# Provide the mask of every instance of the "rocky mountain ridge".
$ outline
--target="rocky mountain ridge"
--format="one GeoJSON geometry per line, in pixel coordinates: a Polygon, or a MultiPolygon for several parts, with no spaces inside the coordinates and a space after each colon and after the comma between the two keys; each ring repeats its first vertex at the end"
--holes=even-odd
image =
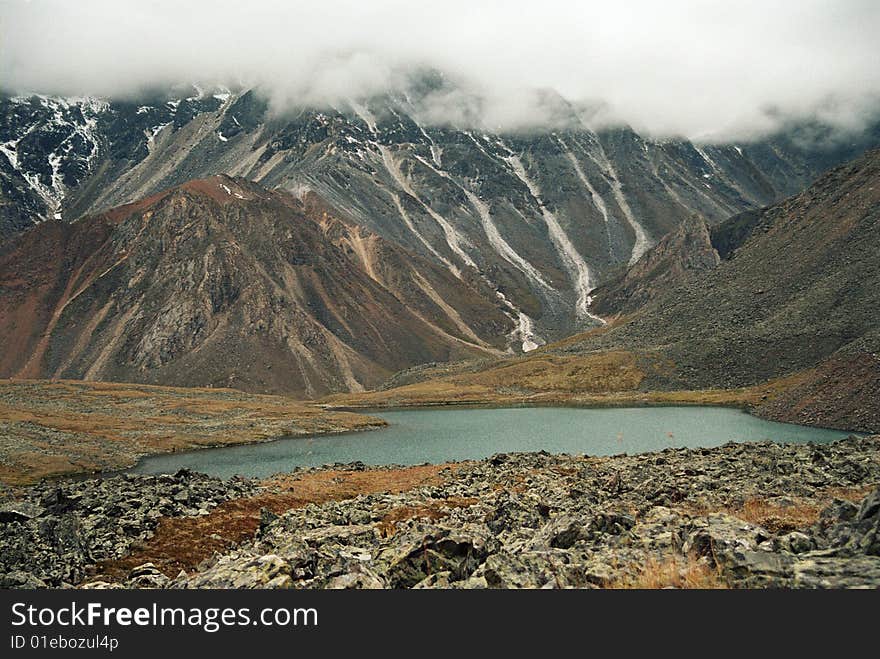
{"type": "Polygon", "coordinates": [[[874,150],[825,174],[804,192],[763,209],[743,213],[712,227],[696,217],[668,235],[627,270],[595,290],[592,309],[605,315],[609,324],[547,346],[528,355],[501,360],[426,367],[397,376],[391,388],[370,394],[349,396],[347,402],[366,405],[429,404],[451,399],[471,402],[548,401],[594,404],[647,400],[742,404],[774,420],[872,432],[880,431],[880,260],[880,151],[874,150]]]}
{"type": "MultiPolygon", "coordinates": [[[[678,260],[708,254],[709,245],[719,256],[706,256],[705,266],[680,277],[643,305],[624,322],[588,340],[569,342],[566,350],[575,351],[607,345],[640,346],[642,350],[661,345],[676,365],[677,384],[685,388],[747,385],[816,366],[833,355],[856,357],[872,361],[880,345],[878,333],[880,272],[876,255],[880,249],[880,151],[873,150],[845,165],[829,171],[806,190],[766,209],[739,215],[712,229],[708,245],[705,231],[700,242],[678,241],[678,260]]],[[[596,292],[598,306],[609,311],[631,309],[634,301],[609,288],[607,300],[601,290],[596,292]]],[[[629,278],[642,281],[640,267],[661,256],[657,252],[629,271],[629,278]]],[[[631,281],[630,290],[640,290],[631,281]]]]}
{"type": "Polygon", "coordinates": [[[432,95],[457,92],[445,78],[430,76],[401,90],[379,97],[347,101],[334,108],[277,111],[257,90],[194,89],[136,100],[56,99],[42,96],[4,98],[0,104],[0,176],[3,192],[2,233],[9,236],[41,217],[61,216],[65,221],[141,199],[184,182],[221,173],[244,177],[270,188],[316,192],[341,215],[457,274],[476,273],[514,306],[522,350],[601,323],[589,309],[591,290],[622,266],[635,261],[651,244],[696,212],[714,224],[744,209],[762,206],[799,190],[821,171],[878,142],[879,128],[837,143],[822,126],[798,126],[759,142],[716,145],[644,138],[627,128],[590,130],[575,107],[555,95],[549,98],[555,118],[552,130],[498,133],[488,129],[427,122],[423,108],[432,95]]]}
{"type": "Polygon", "coordinates": [[[639,260],[593,291],[594,302],[592,308],[598,315],[609,316],[632,313],[662,295],[671,287],[690,277],[715,268],[720,262],[720,257],[711,240],[709,227],[702,217],[692,216],[683,221],[680,226],[665,236],[639,260]]]}
{"type": "Polygon", "coordinates": [[[0,373],[8,377],[39,377],[171,384],[177,386],[227,386],[255,392],[286,392],[312,397],[333,391],[350,391],[375,386],[395,371],[425,362],[504,354],[516,330],[514,313],[479,276],[456,276],[439,265],[379,237],[340,216],[313,192],[299,198],[282,191],[271,191],[243,179],[219,176],[184,184],[135,203],[71,223],[49,220],[0,244],[0,338],[9,349],[0,358],[0,373]]]}

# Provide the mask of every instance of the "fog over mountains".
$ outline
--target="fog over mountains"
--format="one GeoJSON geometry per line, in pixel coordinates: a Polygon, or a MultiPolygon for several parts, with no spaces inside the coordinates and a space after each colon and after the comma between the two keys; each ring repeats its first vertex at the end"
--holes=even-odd
{"type": "Polygon", "coordinates": [[[364,3],[336,0],[315,3],[278,0],[244,3],[227,0],[193,0],[182,7],[172,0],[96,0],[72,3],[61,0],[10,1],[3,6],[4,89],[62,95],[123,96],[178,82],[199,82],[264,88],[273,110],[336,104],[350,97],[367,97],[397,89],[412,71],[432,67],[449,75],[455,86],[429,99],[422,121],[499,130],[553,124],[554,113],[534,90],[551,89],[586,110],[595,123],[626,123],[651,136],[743,138],[775,130],[786,120],[818,119],[842,128],[861,127],[876,114],[880,86],[875,43],[880,27],[880,7],[870,0],[757,2],[687,1],[606,3],[452,1],[441,3],[417,3],[392,0],[364,3]],[[481,97],[479,112],[473,110],[463,99],[481,97]]]}

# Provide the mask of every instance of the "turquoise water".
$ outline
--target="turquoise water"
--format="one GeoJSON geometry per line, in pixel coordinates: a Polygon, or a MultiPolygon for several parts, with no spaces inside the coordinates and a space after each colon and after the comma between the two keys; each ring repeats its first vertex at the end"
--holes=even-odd
{"type": "Polygon", "coordinates": [[[487,457],[495,453],[544,450],[553,453],[604,455],[649,452],[669,447],[713,447],[729,442],[762,441],[827,443],[851,433],[766,421],[734,409],[715,407],[557,408],[524,407],[499,409],[467,408],[419,409],[373,412],[369,414],[385,419],[391,425],[380,430],[327,436],[283,439],[266,443],[174,453],[145,458],[132,470],[137,473],[171,473],[183,467],[221,477],[237,475],[264,477],[298,467],[360,461],[369,465],[434,463],[487,457]]]}

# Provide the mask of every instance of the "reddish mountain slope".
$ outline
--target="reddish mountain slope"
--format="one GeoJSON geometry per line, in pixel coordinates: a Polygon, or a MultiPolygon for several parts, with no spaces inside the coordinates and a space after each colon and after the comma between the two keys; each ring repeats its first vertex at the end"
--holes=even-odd
{"type": "Polygon", "coordinates": [[[513,326],[493,294],[477,280],[467,282],[342,218],[313,194],[301,200],[285,192],[272,192],[244,180],[220,176],[184,184],[139,202],[70,224],[48,221],[0,246],[0,342],[6,347],[0,356],[0,376],[117,380],[180,385],[223,385],[254,391],[289,392],[310,395],[375,386],[392,372],[420,363],[500,353],[513,326]]]}

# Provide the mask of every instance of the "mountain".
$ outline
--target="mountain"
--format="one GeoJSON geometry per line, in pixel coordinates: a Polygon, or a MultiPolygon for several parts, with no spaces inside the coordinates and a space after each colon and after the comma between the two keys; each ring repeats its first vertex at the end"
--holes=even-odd
{"type": "Polygon", "coordinates": [[[768,418],[853,430],[880,431],[880,248],[880,150],[875,150],[828,172],[805,191],[766,208],[739,214],[712,228],[697,216],[665,237],[630,268],[594,291],[594,310],[603,312],[609,323],[519,357],[500,361],[426,368],[399,375],[387,391],[347,398],[349,403],[377,405],[386,401],[431,403],[436,400],[500,401],[513,395],[525,400],[603,395],[611,402],[649,400],[745,404],[768,418]]]}
{"type": "MultiPolygon", "coordinates": [[[[627,348],[660,352],[674,367],[648,373],[643,388],[726,388],[752,385],[776,378],[795,375],[785,393],[763,403],[757,411],[782,420],[870,430],[880,430],[880,252],[880,150],[873,150],[852,162],[829,171],[804,192],[762,210],[742,213],[711,229],[709,239],[718,257],[717,266],[690,269],[602,336],[585,337],[564,347],[564,353],[627,348]]],[[[596,290],[597,307],[623,312],[635,302],[617,287],[596,290]]],[[[707,267],[711,263],[704,240],[680,247],[678,262],[696,256],[707,267]]],[[[649,253],[629,272],[636,277],[640,266],[657,257],[649,253]]]]}
{"type": "Polygon", "coordinates": [[[426,362],[502,355],[515,328],[510,309],[479,276],[458,277],[439,265],[366,231],[310,192],[300,198],[281,190],[271,191],[240,178],[216,177],[191,181],[134,203],[69,223],[51,219],[0,243],[0,376],[121,381],[192,386],[227,386],[257,392],[291,392],[308,396],[373,387],[395,371],[426,362]]]}
{"type": "Polygon", "coordinates": [[[599,315],[608,316],[632,313],[659,297],[672,286],[698,273],[713,269],[719,264],[720,258],[718,252],[712,243],[709,226],[702,217],[695,215],[686,219],[675,229],[664,237],[634,264],[627,268],[593,291],[593,302],[591,309],[599,315]]]}
{"type": "MultiPolygon", "coordinates": [[[[717,267],[692,270],[603,335],[568,345],[568,351],[592,350],[604,346],[662,346],[663,353],[676,364],[672,372],[656,379],[656,384],[686,388],[743,386],[816,366],[833,356],[875,363],[880,341],[880,192],[880,150],[873,150],[852,162],[826,173],[804,192],[762,210],[738,215],[711,230],[711,242],[719,256],[717,267]]],[[[624,296],[611,299],[616,290],[596,290],[597,305],[610,311],[626,309],[633,301],[624,296]]],[[[682,252],[694,249],[694,244],[681,244],[682,252]]],[[[698,242],[695,247],[703,255],[707,246],[698,242]]],[[[654,256],[648,253],[642,261],[649,262],[654,256]]]]}
{"type": "Polygon", "coordinates": [[[713,225],[738,212],[759,208],[804,188],[818,173],[880,142],[880,126],[841,141],[827,127],[798,124],[760,141],[712,145],[644,138],[627,127],[589,130],[580,109],[548,91],[542,100],[552,118],[549,130],[502,133],[479,125],[479,102],[440,75],[425,75],[391,94],[341,103],[338,107],[278,111],[256,90],[172,90],[135,100],[61,99],[39,96],[0,99],[0,235],[13,235],[39,218],[58,216],[67,221],[129,203],[190,180],[222,173],[247,178],[274,190],[313,191],[352,221],[462,278],[501,292],[517,320],[517,349],[526,350],[601,323],[590,308],[591,290],[637,259],[657,240],[696,213],[713,225]],[[444,120],[430,114],[437,98],[459,98],[464,119],[444,120]]]}

